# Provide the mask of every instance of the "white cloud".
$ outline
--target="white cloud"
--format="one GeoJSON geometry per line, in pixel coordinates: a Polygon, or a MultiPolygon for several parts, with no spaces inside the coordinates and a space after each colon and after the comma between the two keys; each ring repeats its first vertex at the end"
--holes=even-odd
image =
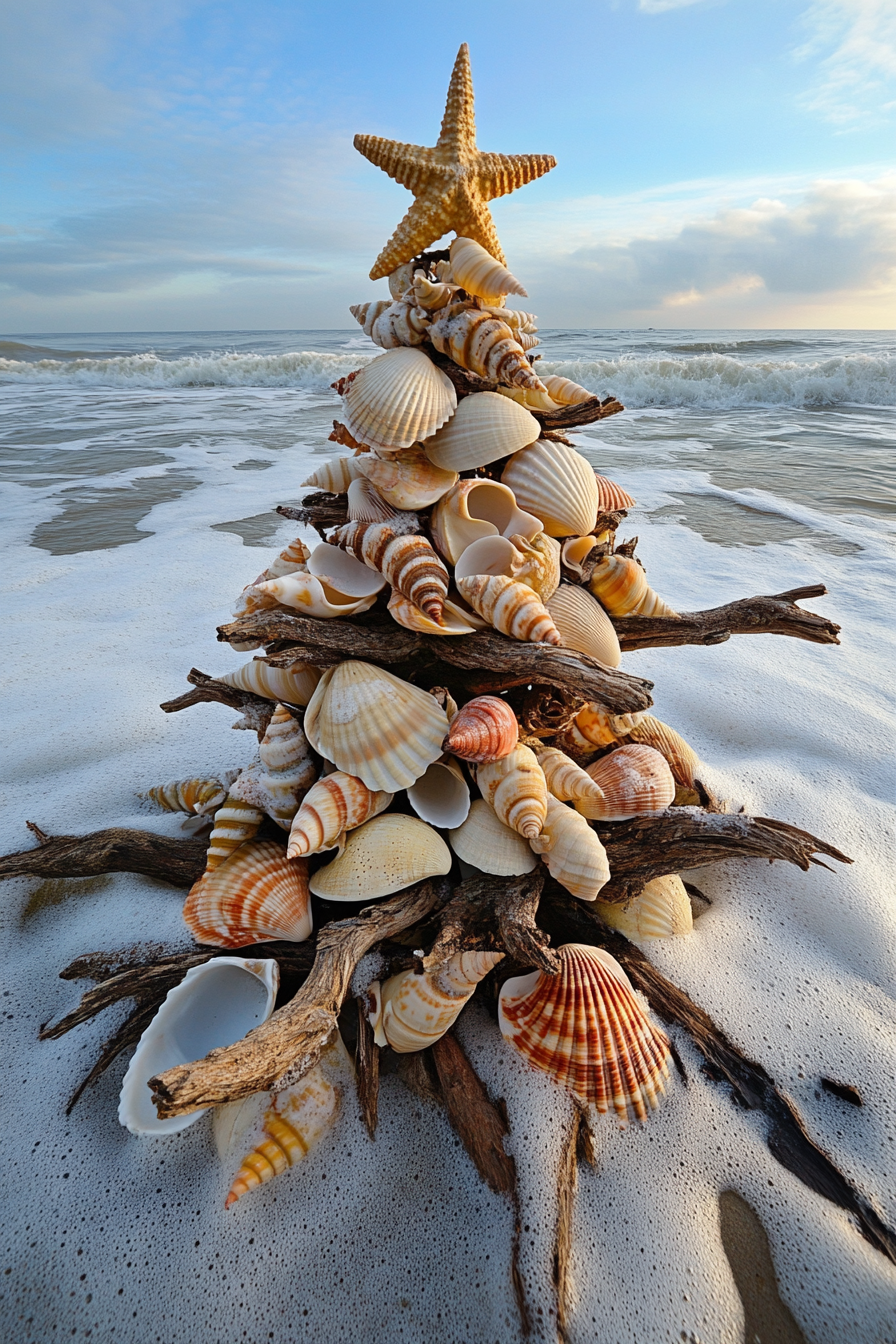
{"type": "Polygon", "coordinates": [[[797,59],[818,61],[816,78],[801,100],[802,106],[845,128],[881,120],[896,112],[896,0],[815,0],[801,17],[811,36],[796,53],[797,59]]]}

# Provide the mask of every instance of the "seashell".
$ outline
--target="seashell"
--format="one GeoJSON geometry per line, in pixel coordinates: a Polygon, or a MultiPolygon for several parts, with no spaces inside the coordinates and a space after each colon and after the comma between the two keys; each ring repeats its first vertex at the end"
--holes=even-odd
{"type": "Polygon", "coordinates": [[[435,621],[397,590],[394,588],[388,604],[388,609],[397,623],[411,630],[441,636],[457,636],[471,633],[482,624],[477,617],[475,626],[463,609],[449,599],[445,600],[441,622],[435,621]]]}
{"type": "Polygon", "coordinates": [[[611,616],[619,617],[633,615],[676,618],[679,614],[674,611],[649,587],[644,570],[635,559],[620,555],[604,556],[593,571],[589,587],[611,616]]]}
{"type": "Polygon", "coordinates": [[[565,646],[587,655],[612,668],[618,667],[621,660],[621,652],[616,631],[602,607],[584,588],[563,583],[548,600],[546,605],[565,646]]]}
{"type": "Polygon", "coordinates": [[[512,752],[500,759],[479,765],[476,771],[476,781],[484,798],[493,808],[499,819],[530,842],[541,833],[547,813],[548,793],[544,775],[532,750],[519,743],[512,752]]]}
{"type": "Polygon", "coordinates": [[[696,752],[675,730],[648,714],[644,714],[628,734],[631,741],[654,748],[665,758],[677,783],[691,789],[695,788],[700,761],[696,752]]]}
{"type": "Polygon", "coordinates": [[[560,548],[555,540],[541,531],[531,542],[518,533],[512,540],[497,536],[484,537],[473,543],[462,552],[455,565],[455,580],[480,575],[503,575],[529,586],[543,601],[553,593],[559,583],[560,573],[559,564],[560,548]]]}
{"type": "Polygon", "coordinates": [[[312,924],[308,895],[307,863],[302,859],[289,861],[283,847],[271,841],[249,841],[215,870],[204,874],[191,888],[183,909],[183,918],[199,943],[234,948],[281,939],[299,943],[311,936],[312,924]]]}
{"type": "Polygon", "coordinates": [[[534,333],[538,330],[536,315],[522,311],[480,303],[480,308],[507,325],[515,332],[534,333]]]}
{"type": "Polygon", "coordinates": [[[206,778],[196,778],[187,780],[175,781],[149,789],[140,796],[152,802],[165,811],[190,813],[196,815],[204,815],[222,804],[227,792],[222,783],[216,779],[206,778]]]}
{"type": "Polygon", "coordinates": [[[442,429],[423,444],[425,452],[431,462],[444,469],[456,471],[473,470],[514,453],[536,440],[540,432],[539,422],[524,408],[511,399],[489,391],[463,397],[454,415],[442,429]]]}
{"type": "Polygon", "coordinates": [[[372,338],[372,331],[374,324],[378,318],[392,307],[393,299],[378,299],[366,303],[350,306],[349,310],[352,315],[361,326],[367,336],[372,338]]]}
{"type": "Polygon", "coordinates": [[[364,476],[360,476],[349,484],[347,495],[347,512],[349,520],[368,523],[389,522],[393,527],[400,516],[398,511],[382,497],[374,486],[364,476]]]}
{"type": "Polygon", "coordinates": [[[537,391],[544,390],[511,328],[504,323],[479,310],[466,308],[458,311],[454,305],[429,330],[429,337],[437,350],[453,359],[455,363],[491,381],[510,386],[527,387],[537,391]]]}
{"type": "Polygon", "coordinates": [[[388,503],[400,510],[418,510],[431,506],[457,482],[457,472],[434,465],[419,444],[400,451],[387,461],[369,455],[359,458],[359,468],[362,474],[388,503]]]}
{"type": "Polygon", "coordinates": [[[595,523],[597,512],[597,488],[593,469],[582,456],[561,442],[552,440],[539,440],[513,455],[502,475],[502,481],[512,489],[519,505],[541,519],[545,530],[549,535],[559,537],[589,533],[595,523]]]}
{"type": "Polygon", "coordinates": [[[319,467],[302,483],[303,487],[313,487],[337,494],[345,493],[354,479],[360,474],[358,466],[359,459],[355,457],[343,456],[329,460],[319,467]]]}
{"type": "Polygon", "coordinates": [[[386,583],[382,575],[373,573],[369,567],[337,547],[324,543],[314,549],[308,563],[308,572],[294,573],[257,585],[260,592],[268,594],[282,604],[303,614],[323,619],[356,614],[367,610],[374,604],[377,594],[386,583]]]}
{"type": "Polygon", "coordinates": [[[378,345],[386,350],[402,347],[420,346],[425,340],[431,319],[426,310],[405,302],[396,301],[381,308],[381,301],[352,306],[350,310],[365,332],[378,345]]]}
{"type": "MultiPolygon", "coordinates": [[[[561,409],[560,404],[553,399],[546,391],[536,391],[529,388],[521,388],[517,387],[509,388],[498,388],[498,392],[519,405],[531,411],[550,412],[561,409]]],[[[519,338],[521,342],[526,339],[524,335],[520,333],[519,338]]]]}
{"type": "Polygon", "coordinates": [[[447,595],[449,575],[429,541],[423,536],[398,532],[395,523],[372,523],[350,522],[336,530],[330,539],[342,549],[349,550],[366,565],[384,576],[389,583],[434,620],[440,620],[447,595]]]}
{"type": "Polygon", "coordinates": [[[206,873],[215,870],[229,858],[245,842],[252,839],[259,828],[264,817],[263,809],[247,804],[228,792],[223,804],[215,811],[213,828],[210,834],[206,862],[206,873]]]}
{"type": "Polygon", "coordinates": [[[468,951],[455,954],[438,965],[419,973],[412,969],[399,973],[380,984],[376,981],[367,991],[373,1006],[370,1018],[376,1044],[390,1047],[398,1053],[408,1053],[424,1049],[441,1038],[452,1026],[479,983],[506,955],[498,951],[468,951]]]}
{"type": "Polygon", "coordinates": [[[316,770],[305,735],[300,725],[290,712],[278,704],[259,747],[261,766],[257,771],[246,771],[231,785],[231,796],[262,809],[284,829],[289,830],[301,796],[314,781],[316,770]]]}
{"type": "Polygon", "coordinates": [[[531,539],[542,530],[540,520],[519,508],[511,490],[500,483],[480,478],[473,478],[460,481],[439,500],[431,515],[430,527],[435,545],[444,557],[455,565],[463,552],[474,542],[486,537],[519,535],[531,539]]]}
{"type": "Polygon", "coordinates": [[[594,395],[585,388],[569,379],[556,375],[546,375],[542,380],[547,391],[554,401],[563,406],[574,405],[593,399],[594,395]]]}
{"type": "MultiPolygon", "coordinates": [[[[360,444],[348,431],[345,425],[336,419],[333,419],[333,431],[328,436],[328,440],[349,448],[356,454],[369,451],[366,445],[360,444]]],[[[341,396],[344,391],[343,384],[347,385],[347,381],[341,379],[338,384],[331,384],[332,388],[337,389],[341,396]]],[[[349,382],[356,375],[352,374],[348,377],[349,382]]]]}
{"type": "Polygon", "coordinates": [[[628,938],[665,938],[690,934],[693,929],[693,917],[689,897],[681,879],[676,873],[656,878],[646,884],[640,893],[627,904],[596,902],[595,911],[605,923],[621,932],[628,938]]]}
{"type": "Polygon", "coordinates": [[[435,282],[430,281],[421,269],[415,273],[413,285],[413,292],[415,303],[426,311],[431,312],[449,304],[457,291],[458,286],[443,281],[435,282]]]}
{"type": "Polygon", "coordinates": [[[422,820],[439,829],[455,828],[462,824],[470,811],[470,790],[460,765],[448,755],[428,767],[422,776],[407,791],[408,800],[416,813],[422,820]]]}
{"type": "Polygon", "coordinates": [[[287,669],[271,666],[262,660],[254,660],[231,672],[220,675],[215,680],[275,701],[303,706],[308,703],[320,679],[320,670],[304,663],[294,663],[287,669]]]}
{"type": "Polygon", "coordinates": [[[449,833],[451,847],[460,859],[482,872],[499,876],[513,876],[531,872],[537,865],[538,860],[524,838],[500,820],[493,809],[483,798],[473,800],[468,817],[460,826],[449,833]]]}
{"type": "Polygon", "coordinates": [[[541,343],[535,335],[518,329],[515,334],[518,342],[524,351],[528,351],[541,343]]]}
{"type": "Polygon", "coordinates": [[[526,297],[526,291],[517,279],[483,247],[472,239],[458,236],[452,241],[450,249],[451,279],[469,294],[482,299],[488,304],[503,306],[506,295],[511,293],[526,297]]]}
{"type": "Polygon", "coordinates": [[[624,511],[635,506],[636,502],[623,488],[610,479],[595,472],[595,478],[598,490],[598,510],[602,513],[624,511]]]}
{"type": "Polygon", "coordinates": [[[481,538],[465,548],[456,561],[454,575],[456,581],[476,575],[485,575],[515,577],[523,562],[523,557],[514,544],[508,539],[494,534],[481,538]]]}
{"type": "Polygon", "coordinates": [[[420,350],[400,348],[375,358],[361,370],[345,390],[344,403],[347,429],[355,439],[374,448],[403,448],[430,437],[450,418],[457,406],[456,392],[448,377],[420,350]]]}
{"type": "Polygon", "coordinates": [[[417,819],[403,814],[390,813],[376,817],[349,833],[342,853],[315,873],[310,882],[312,894],[334,901],[362,901],[374,899],[393,893],[432,876],[447,874],[452,866],[451,853],[444,841],[432,827],[417,819]]]}
{"type": "Polygon", "coordinates": [[[576,716],[573,723],[571,736],[575,745],[582,749],[592,748],[614,744],[631,731],[643,715],[643,711],[632,714],[615,715],[604,706],[596,702],[590,702],[576,716]]]}
{"type": "Polygon", "coordinates": [[[561,557],[563,566],[577,574],[580,579],[584,579],[585,575],[584,565],[591,553],[598,544],[600,539],[595,534],[589,534],[581,537],[570,537],[563,541],[561,548],[561,557]]]}
{"type": "Polygon", "coordinates": [[[391,803],[394,796],[392,792],[369,789],[361,779],[341,771],[335,771],[316,782],[304,797],[292,823],[287,854],[290,859],[317,853],[335,847],[342,853],[346,832],[356,828],[385,810],[391,803]]]}
{"type": "Polygon", "coordinates": [[[675,782],[668,764],[662,755],[650,747],[638,744],[623,746],[588,766],[587,772],[603,792],[603,799],[598,802],[580,801],[575,806],[588,818],[609,821],[619,821],[642,815],[650,815],[664,811],[672,804],[675,794],[675,782]]]}
{"type": "Polygon", "coordinates": [[[401,299],[413,283],[415,271],[413,262],[409,261],[398,266],[387,278],[388,287],[393,300],[401,299]]]}
{"type": "Polygon", "coordinates": [[[216,957],[190,969],[184,977],[169,993],[142,1035],[123,1079],[118,1112],[119,1122],[134,1134],[158,1136],[178,1132],[193,1124],[203,1114],[202,1110],[165,1119],[158,1118],[148,1083],[151,1078],[168,1069],[203,1057],[211,1050],[232,1045],[271,1016],[279,983],[279,967],[275,959],[246,959],[238,957],[216,957]]]}
{"type": "Polygon", "coordinates": [[[596,799],[602,796],[601,791],[588,774],[562,751],[556,748],[543,745],[533,746],[534,752],[545,776],[547,786],[551,794],[561,802],[596,799]]]}
{"type": "Polygon", "coordinates": [[[562,640],[546,608],[531,588],[524,584],[502,576],[477,575],[458,580],[458,588],[462,596],[486,619],[498,630],[519,641],[542,642],[560,646],[562,640]]]}
{"type": "Polygon", "coordinates": [[[297,538],[282,551],[278,555],[259,577],[256,583],[280,577],[286,574],[301,569],[307,561],[310,553],[301,539],[297,538]]]}
{"type": "Polygon", "coordinates": [[[541,854],[552,876],[576,898],[592,902],[611,876],[606,852],[598,837],[588,824],[586,818],[548,794],[546,819],[541,835],[529,841],[533,852],[541,854]]]}
{"type": "Polygon", "coordinates": [[[624,1127],[630,1117],[646,1120],[649,1108],[656,1108],[669,1072],[670,1045],[666,1034],[654,1024],[619,963],[602,949],[570,943],[559,948],[561,972],[553,977],[539,971],[505,981],[499,1000],[499,1024],[503,1036],[532,1066],[546,1074],[586,1104],[593,1104],[602,1115],[612,1107],[624,1127]]]}
{"type": "Polygon", "coordinates": [[[369,789],[393,792],[410,787],[443,752],[442,742],[449,728],[446,714],[431,695],[368,662],[348,660],[324,673],[304,717],[304,731],[313,748],[339,769],[360,778],[369,789]]]}
{"type": "Polygon", "coordinates": [[[437,281],[442,282],[450,282],[450,261],[446,260],[442,260],[435,263],[432,269],[437,281]]]}
{"type": "Polygon", "coordinates": [[[479,764],[499,760],[509,755],[517,745],[519,734],[519,725],[513,710],[506,702],[495,696],[481,696],[468,701],[453,718],[444,744],[446,750],[462,759],[479,764]]]}
{"type": "Polygon", "coordinates": [[[557,589],[560,582],[560,544],[543,531],[530,539],[518,534],[512,537],[512,542],[522,557],[522,563],[513,576],[518,581],[526,584],[533,589],[545,604],[557,589]]]}

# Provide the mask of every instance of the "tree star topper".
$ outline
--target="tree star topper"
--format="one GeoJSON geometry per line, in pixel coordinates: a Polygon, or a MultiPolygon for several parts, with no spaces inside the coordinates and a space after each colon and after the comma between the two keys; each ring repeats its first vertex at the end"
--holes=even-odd
{"type": "Polygon", "coordinates": [[[355,135],[353,144],[358,151],[415,195],[416,200],[377,259],[369,277],[374,280],[386,276],[453,228],[459,236],[473,238],[503,264],[505,260],[487,202],[541,177],[557,165],[551,155],[508,155],[479,152],[475,138],[474,98],[468,46],[465,42],[459,49],[450,82],[440,136],[435,148],[406,144],[370,135],[355,135]]]}

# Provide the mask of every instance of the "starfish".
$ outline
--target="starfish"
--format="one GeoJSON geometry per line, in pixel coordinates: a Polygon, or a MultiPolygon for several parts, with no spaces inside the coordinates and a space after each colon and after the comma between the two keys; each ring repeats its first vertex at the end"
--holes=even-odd
{"type": "Polygon", "coordinates": [[[465,42],[459,49],[451,77],[440,135],[435,148],[402,143],[371,135],[355,135],[354,147],[392,178],[413,192],[416,200],[377,259],[369,277],[374,280],[386,276],[453,228],[457,235],[474,239],[503,264],[505,260],[487,202],[540,177],[557,165],[551,155],[508,155],[479,152],[475,138],[474,98],[468,46],[465,42]]]}

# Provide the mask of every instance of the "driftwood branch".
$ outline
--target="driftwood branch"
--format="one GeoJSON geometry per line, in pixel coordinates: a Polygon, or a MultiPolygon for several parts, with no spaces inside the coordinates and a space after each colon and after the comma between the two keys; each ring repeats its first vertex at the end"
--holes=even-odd
{"type": "Polygon", "coordinates": [[[503,1138],[509,1132],[506,1118],[490,1099],[486,1089],[453,1033],[449,1032],[430,1047],[439,1079],[442,1097],[450,1121],[483,1179],[495,1193],[514,1195],[516,1190],[516,1171],[514,1159],[504,1151],[503,1138]]]}
{"type": "Polygon", "coordinates": [[[529,875],[507,879],[494,879],[502,885],[495,891],[494,902],[501,941],[510,957],[521,964],[538,968],[555,975],[560,970],[560,962],[556,952],[549,947],[542,931],[536,926],[536,917],[544,886],[544,874],[536,870],[529,875]]]}
{"type": "Polygon", "coordinates": [[[200,703],[220,703],[242,712],[246,720],[245,726],[262,733],[266,730],[275,707],[272,701],[217,680],[193,667],[186,678],[195,689],[159,705],[165,713],[174,713],[200,703]]]}
{"type": "Polygon", "coordinates": [[[556,1300],[558,1340],[565,1344],[569,1337],[568,1330],[571,1301],[573,1294],[571,1264],[574,1235],[573,1223],[578,1176],[578,1158],[580,1132],[587,1124],[580,1108],[575,1106],[571,1123],[563,1141],[557,1183],[557,1218],[553,1256],[552,1274],[556,1300]]]}
{"type": "Polygon", "coordinates": [[[357,997],[356,1002],[357,1013],[356,1088],[363,1119],[371,1139],[375,1138],[378,1121],[378,1100],[380,1061],[380,1049],[374,1041],[374,1033],[369,1021],[365,1001],[357,997]]]}
{"type": "Polygon", "coordinates": [[[803,610],[796,605],[798,601],[821,596],[827,592],[825,585],[817,584],[791,590],[772,596],[759,596],[735,601],[718,608],[692,613],[682,613],[679,618],[631,616],[612,618],[623,651],[682,645],[712,645],[724,642],[734,634],[780,634],[820,644],[839,644],[839,626],[826,618],[803,610]]]}
{"type": "Polygon", "coordinates": [[[302,504],[297,506],[283,505],[277,507],[276,512],[286,518],[314,528],[322,540],[326,540],[325,531],[330,528],[341,526],[347,521],[347,496],[343,494],[334,494],[324,491],[317,491],[305,495],[302,504]]]}
{"type": "MultiPolygon", "coordinates": [[[[625,407],[611,395],[602,400],[595,396],[584,402],[548,412],[529,409],[545,430],[561,431],[591,423],[622,411],[625,407]]],[[[476,392],[498,391],[498,384],[462,368],[447,356],[428,346],[426,352],[435,364],[449,377],[455,388],[459,399],[476,392]]]]}
{"type": "Polygon", "coordinates": [[[436,966],[455,953],[474,946],[502,947],[513,960],[525,966],[536,966],[554,975],[559,969],[559,960],[548,944],[542,931],[536,926],[535,919],[544,884],[544,872],[537,870],[529,874],[510,877],[484,876],[467,879],[458,886],[440,914],[440,931],[430,953],[422,960],[425,967],[436,966]]]}
{"type": "Polygon", "coordinates": [[[33,823],[27,822],[28,826],[40,842],[37,847],[0,858],[0,877],[33,876],[44,878],[74,878],[116,872],[134,872],[180,887],[190,887],[204,869],[207,841],[200,838],[174,839],[135,829],[111,828],[79,836],[49,836],[33,823]]]}

